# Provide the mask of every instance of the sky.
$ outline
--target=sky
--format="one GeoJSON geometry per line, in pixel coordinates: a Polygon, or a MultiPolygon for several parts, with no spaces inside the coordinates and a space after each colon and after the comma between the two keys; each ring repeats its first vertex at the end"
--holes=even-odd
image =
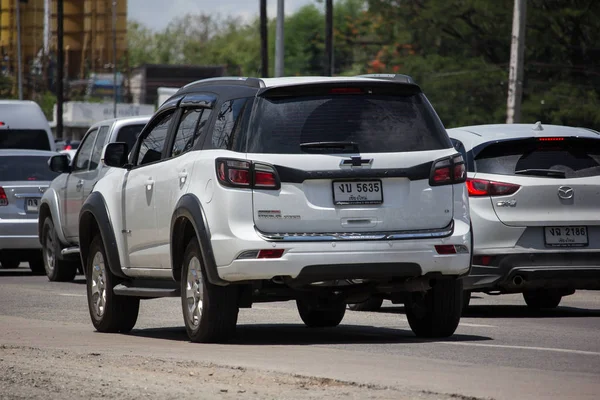
{"type": "MultiPolygon", "coordinates": [[[[259,0],[128,0],[128,18],[141,22],[150,28],[156,30],[161,30],[165,28],[170,21],[176,17],[182,16],[189,13],[205,13],[213,15],[228,16],[238,16],[247,19],[251,19],[259,14],[259,0]]],[[[314,0],[285,0],[284,10],[286,15],[292,13],[304,5],[312,3],[314,0]]],[[[267,12],[269,18],[276,18],[278,0],[267,0],[267,12]]]]}

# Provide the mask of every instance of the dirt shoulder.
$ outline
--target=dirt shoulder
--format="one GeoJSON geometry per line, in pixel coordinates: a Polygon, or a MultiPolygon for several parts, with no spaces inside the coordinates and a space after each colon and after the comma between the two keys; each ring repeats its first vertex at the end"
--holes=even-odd
{"type": "Polygon", "coordinates": [[[358,384],[327,379],[297,376],[240,368],[233,368],[211,364],[136,356],[121,356],[97,353],[84,353],[19,346],[4,346],[0,347],[0,399],[45,399],[117,398],[122,400],[145,398],[168,399],[308,399],[455,399],[461,396],[419,392],[408,392],[390,388],[358,384]]]}

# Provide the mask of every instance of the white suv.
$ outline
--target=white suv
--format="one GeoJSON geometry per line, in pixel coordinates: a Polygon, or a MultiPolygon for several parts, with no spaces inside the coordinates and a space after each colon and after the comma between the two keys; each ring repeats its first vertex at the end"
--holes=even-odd
{"type": "Polygon", "coordinates": [[[471,236],[465,166],[461,155],[455,150],[439,118],[420,89],[408,76],[393,75],[359,77],[220,78],[202,80],[185,86],[161,106],[141,134],[129,156],[126,144],[112,143],[106,147],[102,162],[113,167],[96,185],[81,210],[79,226],[81,257],[87,271],[88,302],[93,325],[101,332],[127,332],[136,324],[140,298],[181,296],[185,326],[192,342],[227,341],[234,333],[239,309],[257,302],[296,300],[301,319],[310,327],[332,327],[342,322],[346,304],[385,294],[398,303],[405,303],[410,326],[418,336],[441,337],[453,335],[462,312],[462,277],[470,272],[471,236]]]}

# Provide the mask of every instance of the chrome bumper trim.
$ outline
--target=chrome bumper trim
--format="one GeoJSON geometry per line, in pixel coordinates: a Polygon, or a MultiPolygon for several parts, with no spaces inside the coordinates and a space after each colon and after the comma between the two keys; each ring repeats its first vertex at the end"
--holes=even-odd
{"type": "Polygon", "coordinates": [[[348,232],[326,233],[269,233],[263,232],[255,227],[257,234],[264,240],[269,241],[286,242],[331,241],[360,241],[393,240],[428,239],[444,238],[452,235],[454,231],[454,221],[452,220],[448,226],[440,229],[414,230],[406,231],[374,232],[348,232]]]}

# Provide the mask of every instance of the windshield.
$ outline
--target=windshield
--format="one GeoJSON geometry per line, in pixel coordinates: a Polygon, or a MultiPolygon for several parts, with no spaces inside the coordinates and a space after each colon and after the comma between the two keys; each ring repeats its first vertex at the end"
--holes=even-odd
{"type": "Polygon", "coordinates": [[[50,144],[47,132],[43,130],[12,129],[11,129],[0,129],[0,149],[22,149],[45,150],[51,150],[50,144]]]}
{"type": "Polygon", "coordinates": [[[489,145],[479,153],[475,159],[476,172],[506,175],[520,175],[543,176],[549,178],[576,178],[600,175],[600,139],[561,138],[561,140],[541,141],[536,139],[512,140],[489,145]]]}
{"type": "MultiPolygon", "coordinates": [[[[402,95],[344,95],[331,95],[267,98],[260,98],[248,143],[248,152],[257,153],[278,153],[293,154],[313,151],[315,146],[305,145],[319,142],[338,142],[355,144],[360,152],[406,152],[442,149],[452,147],[445,130],[429,104],[422,94],[402,95]]],[[[335,146],[330,146],[329,153],[340,151],[335,146]]]]}
{"type": "Polygon", "coordinates": [[[144,128],[145,124],[137,124],[135,125],[127,125],[120,128],[117,137],[116,142],[123,142],[127,143],[129,151],[132,149],[137,138],[142,129],[144,128]]]}
{"type": "Polygon", "coordinates": [[[0,156],[0,181],[50,181],[57,177],[59,174],[50,170],[48,164],[49,156],[29,156],[0,156]]]}

